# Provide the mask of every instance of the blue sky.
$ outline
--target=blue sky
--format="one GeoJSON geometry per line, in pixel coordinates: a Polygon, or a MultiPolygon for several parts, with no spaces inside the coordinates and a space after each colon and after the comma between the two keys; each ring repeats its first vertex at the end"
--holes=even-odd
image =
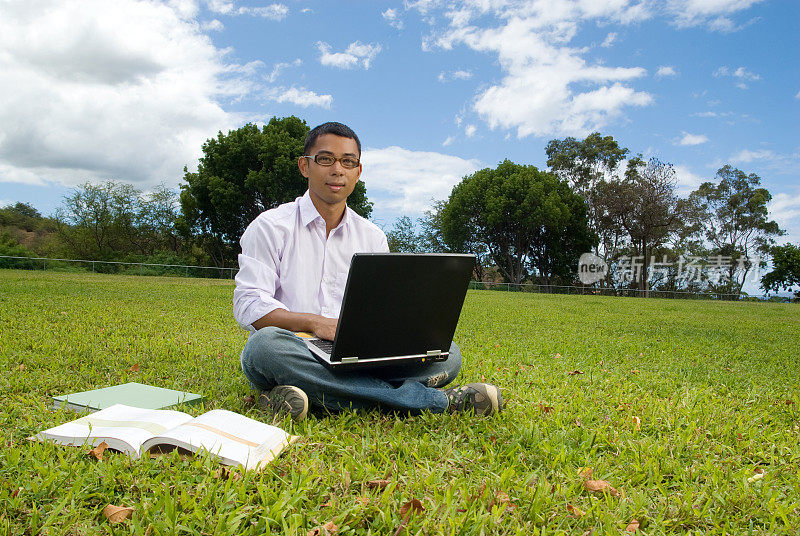
{"type": "Polygon", "coordinates": [[[194,169],[204,139],[250,121],[262,123],[274,116],[298,115],[311,126],[333,119],[351,125],[363,140],[364,181],[375,206],[373,220],[387,228],[402,214],[417,217],[464,176],[479,168],[495,166],[504,159],[546,168],[545,144],[551,139],[585,135],[595,130],[613,137],[634,152],[675,164],[681,192],[687,193],[727,163],[758,175],[774,197],[770,213],[790,233],[785,239],[800,243],[800,3],[793,0],[628,0],[308,1],[286,0],[277,3],[222,0],[135,1],[69,0],[35,3],[12,0],[0,7],[0,205],[24,200],[50,215],[71,187],[84,181],[122,180],[145,190],[160,182],[178,188],[184,165],[194,169]]]}

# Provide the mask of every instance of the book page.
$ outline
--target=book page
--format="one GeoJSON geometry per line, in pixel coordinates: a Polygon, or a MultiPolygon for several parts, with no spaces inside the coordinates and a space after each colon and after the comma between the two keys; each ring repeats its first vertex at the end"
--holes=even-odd
{"type": "Polygon", "coordinates": [[[277,427],[265,424],[233,412],[222,410],[212,410],[176,428],[147,441],[142,447],[142,452],[147,451],[158,445],[168,444],[178,446],[196,452],[203,449],[219,457],[223,463],[230,465],[241,465],[248,469],[253,469],[266,464],[279,454],[284,447],[296,439],[277,427]]]}
{"type": "Polygon", "coordinates": [[[90,445],[95,446],[104,441],[113,449],[125,452],[135,458],[139,457],[141,445],[147,440],[168,430],[191,420],[191,415],[173,410],[155,410],[138,408],[120,404],[116,404],[103,410],[85,416],[78,419],[44,431],[34,436],[41,441],[48,440],[65,445],[90,445]]]}

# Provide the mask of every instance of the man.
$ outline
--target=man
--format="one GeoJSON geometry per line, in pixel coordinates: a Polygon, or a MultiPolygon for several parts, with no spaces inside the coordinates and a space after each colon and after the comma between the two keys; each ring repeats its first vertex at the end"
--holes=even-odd
{"type": "Polygon", "coordinates": [[[249,225],[241,239],[241,251],[234,295],[234,316],[242,327],[251,331],[241,357],[242,371],[254,387],[261,390],[258,404],[275,412],[288,411],[296,421],[304,418],[311,403],[333,410],[379,407],[416,413],[426,410],[437,412],[473,409],[478,413],[489,414],[501,410],[502,397],[498,388],[489,384],[471,384],[457,389],[439,390],[454,379],[461,367],[461,354],[454,343],[447,361],[393,367],[364,373],[352,372],[335,373],[320,364],[295,332],[310,332],[321,338],[334,340],[351,257],[355,252],[388,252],[387,238],[379,228],[347,207],[346,200],[353,191],[362,171],[360,140],[348,126],[331,122],[312,129],[306,139],[304,153],[298,160],[299,171],[308,179],[308,192],[294,201],[262,213],[249,225]]]}

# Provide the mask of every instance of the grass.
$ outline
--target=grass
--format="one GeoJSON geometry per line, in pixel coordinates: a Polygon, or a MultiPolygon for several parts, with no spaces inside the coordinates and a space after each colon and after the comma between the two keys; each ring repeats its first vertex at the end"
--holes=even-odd
{"type": "Polygon", "coordinates": [[[505,412],[492,418],[425,414],[413,417],[375,413],[316,414],[298,425],[282,419],[275,422],[304,439],[259,474],[234,472],[231,479],[218,478],[214,460],[206,456],[183,460],[176,455],[137,460],[115,453],[96,463],[81,449],[29,442],[24,438],[75,417],[70,412],[48,410],[51,395],[133,381],[204,393],[208,403],[187,410],[195,414],[221,407],[266,420],[244,400],[250,392],[237,364],[246,336],[231,319],[231,281],[36,272],[2,270],[0,280],[0,534],[244,534],[304,534],[333,520],[340,534],[394,534],[404,521],[399,507],[414,498],[426,509],[409,516],[402,534],[620,534],[634,518],[645,534],[796,534],[800,529],[799,369],[800,307],[784,304],[680,301],[469,291],[456,336],[466,360],[459,381],[491,381],[504,389],[508,403],[505,412]],[[588,492],[578,471],[588,466],[620,494],[588,492]],[[107,503],[134,507],[132,520],[111,526],[100,513],[107,503]],[[386,489],[369,488],[368,480],[388,479],[386,489]]]}

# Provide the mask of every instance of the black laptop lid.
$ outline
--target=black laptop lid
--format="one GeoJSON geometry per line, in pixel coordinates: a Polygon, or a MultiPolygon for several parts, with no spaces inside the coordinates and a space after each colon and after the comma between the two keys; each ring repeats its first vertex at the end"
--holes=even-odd
{"type": "Polygon", "coordinates": [[[448,352],[455,331],[475,262],[473,255],[451,254],[358,253],[353,256],[347,282],[331,361],[339,361],[344,357],[373,358],[419,354],[433,350],[448,352]]]}

